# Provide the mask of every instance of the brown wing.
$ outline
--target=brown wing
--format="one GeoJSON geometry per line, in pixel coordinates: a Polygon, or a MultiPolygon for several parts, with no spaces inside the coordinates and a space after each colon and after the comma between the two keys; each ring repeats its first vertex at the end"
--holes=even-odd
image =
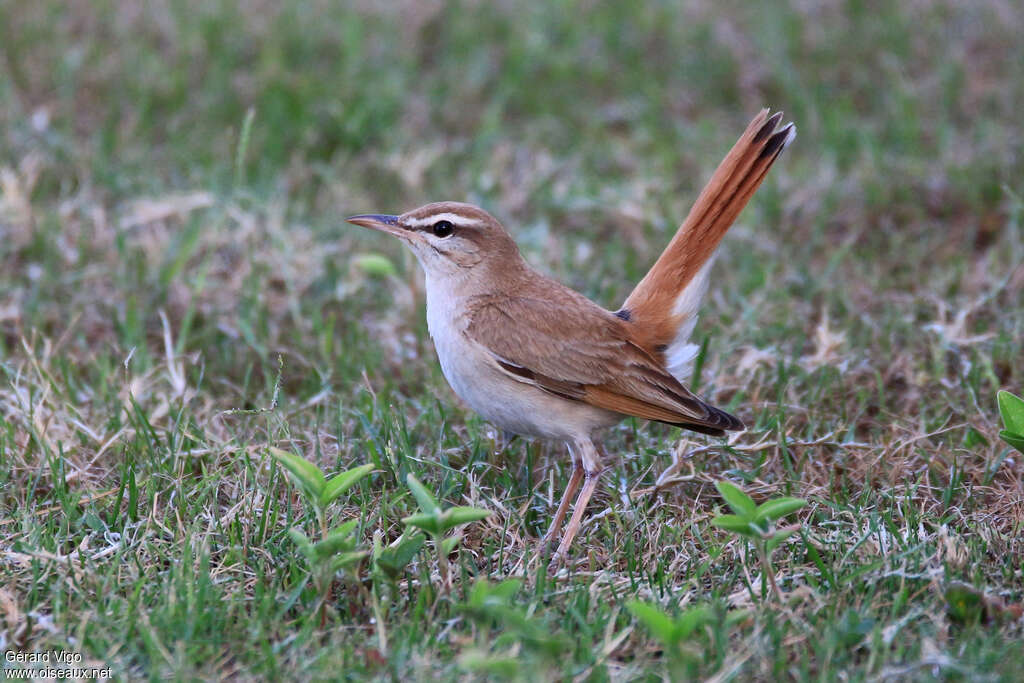
{"type": "Polygon", "coordinates": [[[550,393],[620,413],[673,424],[708,433],[719,434],[726,430],[743,429],[740,420],[702,401],[662,368],[658,362],[629,339],[628,332],[622,320],[567,288],[557,304],[544,299],[526,297],[475,297],[468,307],[467,335],[488,350],[505,371],[550,393]]]}

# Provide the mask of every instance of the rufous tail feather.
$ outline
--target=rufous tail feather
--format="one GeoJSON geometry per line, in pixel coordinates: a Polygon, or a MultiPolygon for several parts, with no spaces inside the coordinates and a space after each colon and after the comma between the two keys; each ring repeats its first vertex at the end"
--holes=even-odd
{"type": "Polygon", "coordinates": [[[748,202],[781,152],[795,138],[796,130],[792,122],[776,131],[783,112],[769,116],[769,109],[763,109],[751,122],[746,130],[720,164],[699,196],[690,212],[665,250],[626,300],[618,314],[633,323],[634,341],[651,353],[665,358],[673,356],[673,347],[685,344],[693,325],[706,285],[709,261],[725,233],[748,202]]]}

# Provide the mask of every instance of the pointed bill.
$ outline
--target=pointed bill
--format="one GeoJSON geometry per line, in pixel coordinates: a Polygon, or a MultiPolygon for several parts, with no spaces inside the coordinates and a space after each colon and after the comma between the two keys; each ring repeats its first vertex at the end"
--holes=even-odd
{"type": "Polygon", "coordinates": [[[409,233],[398,226],[398,216],[381,214],[364,214],[347,217],[345,220],[350,223],[405,238],[409,233]]]}

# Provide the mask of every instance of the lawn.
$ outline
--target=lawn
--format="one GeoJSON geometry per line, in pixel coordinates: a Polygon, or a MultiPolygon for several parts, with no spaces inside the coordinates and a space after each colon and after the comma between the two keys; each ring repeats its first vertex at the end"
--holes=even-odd
{"type": "Polygon", "coordinates": [[[68,652],[120,679],[397,679],[1017,680],[1024,669],[1024,459],[999,439],[998,389],[1024,390],[1024,9],[1011,0],[911,2],[480,2],[63,2],[0,2],[0,640],[6,653],[68,652]],[[800,131],[722,244],[695,339],[704,346],[691,386],[745,421],[749,429],[724,440],[630,419],[607,434],[612,461],[565,568],[550,571],[533,556],[572,468],[563,446],[506,439],[457,401],[441,374],[426,327],[419,266],[395,241],[343,223],[350,213],[398,213],[440,198],[476,202],[504,221],[532,264],[614,310],[661,251],[716,165],[761,106],[783,109],[800,131]],[[760,502],[787,495],[808,501],[784,523],[801,525],[771,556],[781,594],[774,595],[753,544],[710,523],[728,509],[714,484],[728,479],[760,502]],[[444,506],[475,506],[492,514],[458,528],[459,542],[418,544],[402,520],[421,511],[410,473],[444,506]],[[330,475],[368,464],[372,472],[319,508],[281,462],[298,454],[330,475]],[[348,553],[327,569],[303,552],[303,539],[351,523],[330,550],[348,553]]]}

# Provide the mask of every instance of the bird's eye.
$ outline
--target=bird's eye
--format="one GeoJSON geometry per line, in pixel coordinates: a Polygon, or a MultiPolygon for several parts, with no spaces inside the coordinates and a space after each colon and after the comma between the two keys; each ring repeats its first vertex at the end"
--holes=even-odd
{"type": "Polygon", "coordinates": [[[441,220],[432,225],[432,231],[434,235],[440,238],[444,238],[450,236],[454,231],[454,225],[449,221],[445,220],[441,220]]]}

